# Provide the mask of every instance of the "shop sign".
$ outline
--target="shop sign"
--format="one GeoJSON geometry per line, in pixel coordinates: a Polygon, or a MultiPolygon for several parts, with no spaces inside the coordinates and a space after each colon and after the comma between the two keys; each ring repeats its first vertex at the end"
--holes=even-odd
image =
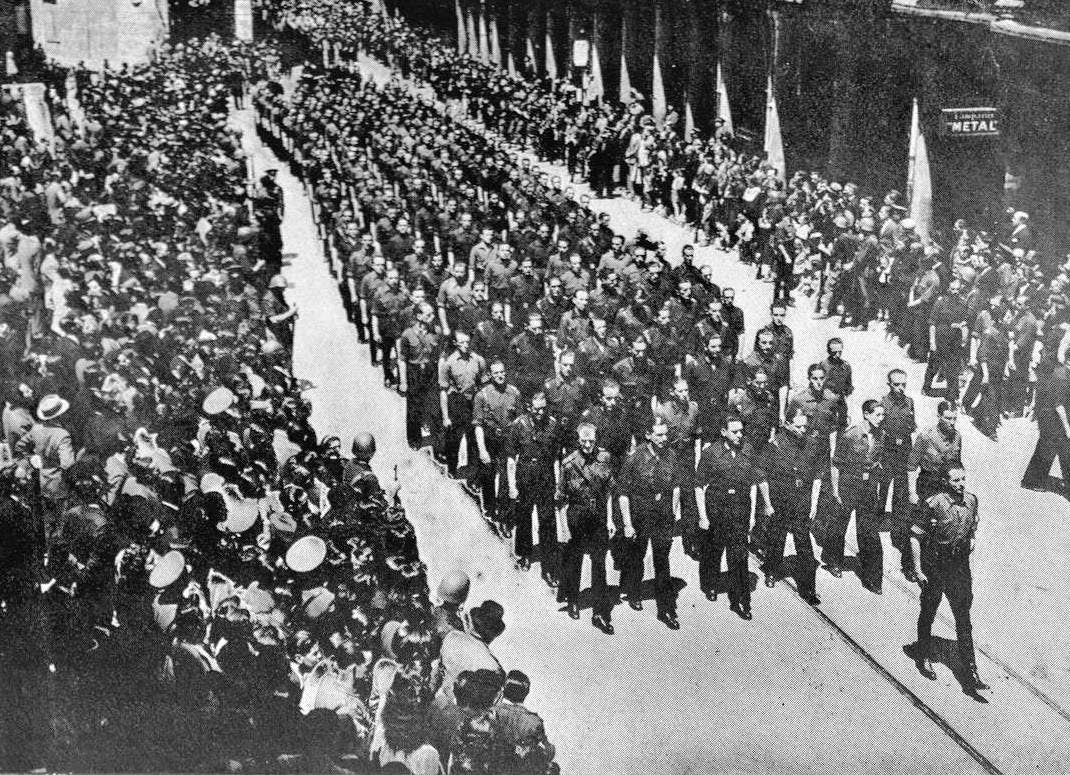
{"type": "Polygon", "coordinates": [[[975,108],[951,108],[942,110],[942,124],[946,135],[956,137],[997,136],[1000,134],[998,113],[995,107],[977,107],[975,108]]]}

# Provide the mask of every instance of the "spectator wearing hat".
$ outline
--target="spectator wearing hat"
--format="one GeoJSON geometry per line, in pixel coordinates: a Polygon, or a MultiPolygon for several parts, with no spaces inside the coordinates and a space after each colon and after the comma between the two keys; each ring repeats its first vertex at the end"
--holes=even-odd
{"type": "Polygon", "coordinates": [[[36,421],[30,429],[16,444],[14,451],[15,456],[38,471],[43,509],[44,529],[47,542],[62,510],[64,501],[70,492],[63,473],[75,463],[75,453],[70,434],[59,420],[70,408],[69,402],[54,393],[43,397],[37,406],[36,421]]]}

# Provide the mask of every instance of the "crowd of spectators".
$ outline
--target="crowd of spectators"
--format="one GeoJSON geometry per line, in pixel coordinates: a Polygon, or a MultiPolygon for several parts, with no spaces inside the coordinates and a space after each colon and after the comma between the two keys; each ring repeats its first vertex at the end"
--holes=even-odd
{"type": "Polygon", "coordinates": [[[8,703],[0,724],[0,768],[159,771],[549,772],[555,765],[540,719],[522,706],[529,683],[520,671],[505,672],[487,645],[504,630],[504,610],[492,600],[466,610],[468,579],[460,572],[447,576],[433,602],[412,529],[392,488],[384,491],[371,468],[375,439],[357,432],[348,457],[339,438],[319,438],[310,423],[309,385],[293,375],[290,346],[298,311],[287,301],[280,240],[285,198],[270,172],[254,186],[232,114],[248,86],[273,77],[278,55],[271,42],[224,42],[214,37],[161,48],[150,65],[49,73],[53,137],[33,137],[18,100],[4,96],[0,111],[4,168],[0,182],[0,380],[4,399],[0,472],[0,679],[8,703]]]}

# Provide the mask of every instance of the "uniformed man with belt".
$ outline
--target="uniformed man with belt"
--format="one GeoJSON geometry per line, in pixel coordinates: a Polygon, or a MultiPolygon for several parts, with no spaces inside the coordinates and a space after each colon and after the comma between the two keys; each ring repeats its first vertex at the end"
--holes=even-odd
{"type": "Polygon", "coordinates": [[[441,413],[444,431],[444,453],[449,475],[455,478],[458,474],[458,458],[461,440],[465,438],[470,470],[474,469],[476,460],[476,439],[472,424],[473,401],[476,392],[486,380],[486,362],[480,355],[471,352],[471,340],[469,334],[463,331],[456,331],[453,336],[454,350],[440,359],[438,376],[441,413]]]}
{"type": "Polygon", "coordinates": [[[906,373],[900,369],[893,369],[887,376],[889,391],[881,400],[885,408],[883,457],[882,462],[882,494],[878,502],[884,503],[890,487],[891,492],[892,543],[900,552],[901,566],[904,576],[914,582],[914,567],[909,536],[913,515],[909,502],[909,461],[913,445],[913,435],[917,427],[913,399],[905,394],[907,379],[906,373]]]}
{"type": "Polygon", "coordinates": [[[575,370],[576,354],[574,350],[565,349],[558,355],[557,374],[545,381],[544,391],[551,414],[556,418],[561,427],[563,438],[573,439],[580,416],[587,407],[589,400],[589,388],[584,377],[578,375],[575,370]]]}
{"type": "Polygon", "coordinates": [[[691,496],[697,456],[696,443],[701,434],[698,403],[690,399],[688,382],[681,377],[674,380],[672,392],[663,402],[655,396],[652,400],[653,415],[664,420],[669,429],[668,447],[675,453],[678,467],[678,477],[682,492],[680,511],[686,548],[693,549],[697,519],[697,512],[694,500],[691,496]]]}
{"type": "Polygon", "coordinates": [[[731,610],[746,621],[752,619],[747,545],[751,514],[750,488],[757,485],[764,516],[768,522],[775,514],[769,495],[769,487],[753,447],[744,441],[744,423],[738,416],[730,415],[723,421],[720,441],[703,446],[695,476],[695,495],[699,513],[698,526],[702,533],[699,568],[700,587],[710,601],[717,598],[717,578],[720,572],[722,554],[727,554],[728,572],[728,591],[731,610]]]}
{"type": "Polygon", "coordinates": [[[406,434],[409,445],[414,448],[421,447],[425,425],[430,431],[433,446],[438,449],[437,375],[436,370],[439,351],[439,336],[432,328],[434,317],[434,308],[425,302],[416,307],[415,322],[403,332],[399,340],[399,390],[406,399],[406,434]]]}
{"type": "Polygon", "coordinates": [[[373,297],[371,306],[372,322],[372,347],[378,347],[384,375],[384,383],[388,388],[394,385],[394,368],[397,340],[404,329],[403,313],[408,303],[408,292],[400,284],[400,274],[397,267],[391,266],[386,272],[384,285],[377,289],[373,297]]]}
{"type": "Polygon", "coordinates": [[[477,392],[474,400],[472,418],[479,458],[479,479],[484,515],[497,530],[502,529],[498,507],[498,490],[506,487],[506,433],[522,408],[521,394],[515,386],[508,384],[505,365],[499,360],[489,364],[490,382],[477,392]]]}
{"type": "Polygon", "coordinates": [[[372,306],[376,295],[380,289],[386,287],[386,263],[383,257],[378,255],[373,259],[371,270],[364,275],[360,284],[358,294],[359,324],[367,334],[372,365],[378,365],[382,354],[374,338],[372,315],[372,306]]]}
{"type": "Polygon", "coordinates": [[[548,414],[546,396],[540,392],[530,398],[528,411],[517,418],[509,427],[506,450],[509,497],[515,504],[512,520],[506,520],[507,530],[515,520],[516,535],[515,549],[521,569],[529,568],[532,550],[532,514],[537,511],[539,547],[543,576],[551,584],[557,577],[557,538],[554,500],[559,479],[559,455],[562,438],[560,425],[555,418],[548,414]]]}
{"type": "Polygon", "coordinates": [[[786,424],[777,432],[765,452],[765,458],[760,468],[766,473],[774,514],[767,525],[764,563],[765,585],[771,589],[781,575],[781,565],[784,555],[786,535],[791,533],[796,552],[795,577],[800,595],[811,605],[817,605],[821,602],[816,594],[815,581],[816,564],[812,548],[810,526],[815,518],[822,482],[822,476],[816,464],[812,437],[808,433],[808,416],[802,408],[796,407],[789,410],[786,424]]]}
{"type": "Polygon", "coordinates": [[[908,478],[910,503],[915,506],[926,501],[944,488],[947,473],[953,465],[962,468],[962,437],[956,426],[958,414],[957,406],[952,401],[942,400],[937,407],[938,420],[937,424],[918,433],[913,445],[908,464],[909,469],[908,478]]]}
{"type": "Polygon", "coordinates": [[[583,558],[585,554],[591,556],[591,569],[593,606],[592,625],[610,636],[614,631],[611,621],[612,602],[609,596],[606,575],[606,558],[609,537],[615,530],[607,508],[613,484],[613,476],[610,454],[597,446],[597,431],[593,424],[583,421],[577,428],[578,448],[570,453],[562,463],[561,487],[569,538],[564,550],[562,577],[560,592],[570,618],[579,618],[578,604],[583,558]]]}
{"type": "Polygon", "coordinates": [[[639,445],[627,458],[621,472],[618,501],[626,544],[621,563],[621,586],[631,608],[642,611],[641,587],[648,544],[652,548],[658,618],[671,629],[680,629],[676,615],[676,593],[672,586],[669,556],[673,539],[675,505],[679,497],[678,469],[674,453],[667,447],[668,429],[663,420],[655,418],[651,423],[644,443],[639,445]]]}
{"type": "Polygon", "coordinates": [[[972,576],[969,559],[974,549],[978,519],[977,497],[965,490],[966,474],[960,465],[953,465],[947,470],[945,490],[928,498],[911,533],[915,573],[922,587],[918,622],[917,665],[921,674],[933,681],[937,678],[931,659],[931,629],[942,598],[946,595],[954,617],[960,661],[966,675],[966,690],[972,693],[989,688],[978,675],[970,614],[973,599],[972,576]]]}
{"type": "Polygon", "coordinates": [[[881,594],[883,577],[883,550],[878,530],[883,512],[883,504],[879,503],[882,449],[881,427],[885,414],[884,406],[874,399],[867,399],[862,406],[863,420],[838,436],[832,460],[831,479],[834,499],[838,507],[835,522],[828,527],[824,549],[824,558],[831,574],[839,578],[842,574],[845,535],[852,513],[855,517],[859,567],[858,571],[863,587],[875,594],[881,594]]]}

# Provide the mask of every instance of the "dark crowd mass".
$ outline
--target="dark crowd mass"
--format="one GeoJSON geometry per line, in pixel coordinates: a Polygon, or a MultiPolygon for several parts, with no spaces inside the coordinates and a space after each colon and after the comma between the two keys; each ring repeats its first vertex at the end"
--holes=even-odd
{"type": "Polygon", "coordinates": [[[239,43],[210,38],[159,49],[152,64],[93,72],[42,67],[54,129],[51,140],[33,137],[19,100],[4,95],[0,108],[4,168],[0,176],[0,385],[3,391],[0,499],[0,679],[6,705],[0,716],[0,769],[4,770],[465,773],[553,773],[558,769],[540,717],[523,706],[531,684],[525,672],[504,669],[489,646],[505,629],[506,613],[496,600],[468,604],[469,578],[460,570],[447,573],[433,595],[395,484],[383,488],[372,469],[376,440],[356,426],[350,451],[338,437],[320,438],[310,423],[309,384],[293,375],[291,346],[298,311],[287,299],[280,232],[286,198],[271,174],[251,182],[239,127],[228,120],[250,86],[276,75],[281,54],[273,42],[239,43]]]}
{"type": "Polygon", "coordinates": [[[1070,439],[1067,292],[1069,264],[1037,253],[1027,214],[1015,211],[983,229],[959,222],[951,234],[922,237],[896,190],[874,197],[855,184],[801,171],[787,181],[718,126],[710,137],[685,137],[675,110],[659,123],[636,100],[626,106],[586,102],[569,84],[504,73],[394,18],[315,0],[283,0],[259,6],[275,25],[302,39],[308,59],[292,96],[271,83],[255,97],[261,135],[306,185],[327,257],[351,321],[389,386],[406,396],[408,442],[431,453],[477,499],[490,526],[512,544],[521,569],[535,561],[569,616],[579,619],[579,586],[585,556],[592,563],[592,625],[610,636],[616,599],[605,579],[609,561],[620,573],[620,594],[631,609],[643,610],[644,558],[652,553],[657,617],[671,630],[680,628],[669,558],[674,534],[698,565],[701,590],[711,602],[724,592],[738,617],[752,619],[749,552],[759,555],[768,588],[791,574],[803,599],[819,606],[812,536],[833,581],[852,569],[867,592],[883,592],[882,529],[889,527],[905,578],[923,585],[916,655],[921,674],[936,679],[929,653],[932,619],[944,595],[952,606],[969,690],[988,689],[976,669],[970,613],[978,501],[966,487],[959,417],[964,414],[993,439],[1002,419],[1030,414],[1040,426],[1040,440],[1021,484],[1034,490],[1067,488],[1049,476],[1055,456],[1065,463],[1070,439]],[[786,313],[802,294],[846,328],[883,327],[927,367],[921,392],[940,397],[935,424],[919,425],[905,370],[887,372],[887,393],[862,400],[860,416],[849,416],[853,369],[842,337],[830,338],[823,361],[798,364],[786,313]],[[719,285],[713,265],[696,265],[691,244],[675,257],[641,230],[627,240],[566,181],[538,171],[525,151],[568,166],[573,179],[587,179],[598,196],[623,193],[695,230],[700,242],[734,250],[774,287],[767,320],[746,321],[732,288],[719,285]],[[378,85],[355,64],[362,54],[386,63],[402,76],[378,85]],[[844,544],[853,517],[859,554],[845,557],[844,544]],[[789,533],[798,556],[784,562],[789,533]]]}

